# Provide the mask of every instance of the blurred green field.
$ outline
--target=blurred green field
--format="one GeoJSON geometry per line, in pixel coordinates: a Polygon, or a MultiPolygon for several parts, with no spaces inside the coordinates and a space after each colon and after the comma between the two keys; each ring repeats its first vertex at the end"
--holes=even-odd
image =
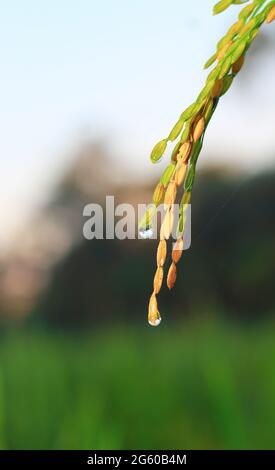
{"type": "Polygon", "coordinates": [[[164,325],[160,329],[117,328],[78,336],[37,332],[9,331],[2,334],[0,349],[1,358],[0,375],[0,449],[160,449],[164,448],[197,449],[275,449],[275,329],[273,324],[246,326],[231,326],[222,322],[197,320],[190,324],[186,323],[173,331],[164,325]]]}

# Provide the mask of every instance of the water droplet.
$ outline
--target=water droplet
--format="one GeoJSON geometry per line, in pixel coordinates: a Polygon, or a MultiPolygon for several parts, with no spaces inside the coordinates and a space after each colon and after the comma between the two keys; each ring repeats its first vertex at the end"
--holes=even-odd
{"type": "Polygon", "coordinates": [[[148,323],[152,326],[156,327],[157,325],[158,327],[161,322],[161,318],[159,315],[159,317],[152,319],[148,320],[148,323]]]}
{"type": "Polygon", "coordinates": [[[157,326],[159,325],[161,321],[161,317],[159,311],[158,312],[157,300],[155,292],[153,292],[150,298],[148,312],[148,321],[151,326],[157,326]]]}
{"type": "Polygon", "coordinates": [[[152,238],[153,234],[153,230],[150,226],[149,228],[142,228],[139,230],[139,234],[142,239],[148,239],[152,238]]]}

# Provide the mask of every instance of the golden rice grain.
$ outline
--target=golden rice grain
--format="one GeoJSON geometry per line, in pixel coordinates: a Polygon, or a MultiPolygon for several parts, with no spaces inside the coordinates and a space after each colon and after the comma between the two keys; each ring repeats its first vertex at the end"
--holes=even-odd
{"type": "Polygon", "coordinates": [[[177,188],[176,184],[174,180],[172,180],[169,184],[166,191],[164,199],[164,207],[167,209],[172,205],[174,204],[176,196],[177,188]]]}
{"type": "Polygon", "coordinates": [[[201,117],[195,126],[193,134],[193,139],[195,143],[199,140],[201,136],[204,131],[205,127],[205,118],[203,117],[201,117]]]}
{"type": "Polygon", "coordinates": [[[154,281],[154,290],[155,294],[158,294],[160,291],[162,285],[163,279],[163,269],[162,267],[158,267],[155,274],[154,281]]]}
{"type": "Polygon", "coordinates": [[[240,19],[232,25],[228,31],[227,35],[229,36],[233,36],[239,32],[242,29],[244,22],[242,19],[240,19]]]}
{"type": "Polygon", "coordinates": [[[163,200],[165,192],[165,189],[163,184],[159,183],[156,187],[153,196],[153,204],[155,204],[157,206],[161,204],[163,200]]]}
{"type": "Polygon", "coordinates": [[[232,66],[232,72],[235,74],[237,74],[241,69],[244,63],[245,59],[245,54],[243,54],[232,66]]]}
{"type": "Polygon", "coordinates": [[[177,264],[181,257],[183,252],[183,239],[182,237],[178,239],[174,245],[172,252],[172,259],[175,264],[177,264]]]}
{"type": "Polygon", "coordinates": [[[268,24],[274,21],[275,19],[275,6],[273,6],[268,14],[266,19],[266,23],[268,23],[268,24]]]}
{"type": "Polygon", "coordinates": [[[218,98],[222,90],[223,86],[223,79],[217,79],[215,83],[211,93],[212,98],[218,98]]]}
{"type": "Polygon", "coordinates": [[[187,169],[187,164],[185,163],[181,164],[180,164],[178,169],[176,171],[175,177],[175,181],[177,186],[181,186],[184,181],[186,175],[187,169]]]}
{"type": "Polygon", "coordinates": [[[191,192],[187,192],[187,190],[183,195],[181,202],[182,205],[186,205],[190,203],[191,197],[191,192]]]}
{"type": "Polygon", "coordinates": [[[188,159],[191,153],[192,149],[192,145],[190,141],[186,141],[188,142],[184,142],[180,148],[178,154],[178,160],[179,158],[182,162],[186,162],[188,159]]]}
{"type": "Polygon", "coordinates": [[[218,52],[217,55],[217,59],[218,61],[224,58],[225,55],[232,43],[232,41],[230,41],[222,47],[218,52]]]}
{"type": "Polygon", "coordinates": [[[165,239],[167,240],[169,239],[173,229],[174,215],[173,210],[172,212],[171,208],[167,210],[162,224],[160,232],[160,236],[161,240],[165,239]]]}
{"type": "Polygon", "coordinates": [[[157,251],[157,265],[158,267],[162,267],[164,264],[166,259],[167,253],[167,248],[166,241],[164,240],[160,240],[157,251]]]}
{"type": "Polygon", "coordinates": [[[256,25],[256,21],[255,18],[252,18],[249,22],[245,24],[239,33],[240,36],[243,36],[244,35],[249,31],[256,25]]]}
{"type": "Polygon", "coordinates": [[[167,285],[170,290],[173,288],[176,281],[177,271],[176,265],[173,261],[169,269],[167,277],[167,285]]]}

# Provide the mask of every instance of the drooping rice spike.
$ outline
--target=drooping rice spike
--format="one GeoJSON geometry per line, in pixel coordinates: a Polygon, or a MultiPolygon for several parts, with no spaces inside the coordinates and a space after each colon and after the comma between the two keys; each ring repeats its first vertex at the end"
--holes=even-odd
{"type": "Polygon", "coordinates": [[[202,149],[205,132],[221,98],[229,89],[235,77],[241,70],[244,62],[245,54],[257,36],[260,28],[264,22],[271,23],[275,20],[275,0],[270,1],[264,0],[236,0],[220,0],[214,7],[214,14],[221,13],[232,5],[248,3],[240,12],[237,19],[217,44],[216,51],[206,63],[205,68],[214,65],[207,77],[205,85],[195,101],[183,111],[167,137],[159,141],[152,150],[151,159],[153,163],[159,162],[166,150],[168,141],[176,141],[171,157],[171,162],[164,171],[153,195],[153,205],[148,209],[139,227],[142,232],[142,238],[149,238],[148,234],[151,230],[152,220],[156,212],[156,208],[164,201],[165,215],[160,230],[160,240],[157,252],[157,269],[154,279],[154,291],[149,302],[148,317],[149,323],[154,326],[158,325],[161,320],[158,308],[156,296],[161,290],[163,278],[163,270],[167,256],[167,241],[171,236],[175,217],[174,204],[177,193],[183,187],[184,194],[181,200],[177,223],[177,240],[172,251],[172,263],[168,272],[167,283],[169,290],[173,287],[176,281],[177,267],[183,252],[183,240],[187,217],[187,208],[190,201],[195,179],[197,162],[202,149]]]}

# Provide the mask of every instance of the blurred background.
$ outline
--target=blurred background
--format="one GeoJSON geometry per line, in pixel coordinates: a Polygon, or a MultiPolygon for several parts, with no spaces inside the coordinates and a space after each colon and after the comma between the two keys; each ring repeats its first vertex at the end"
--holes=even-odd
{"type": "Polygon", "coordinates": [[[172,294],[163,291],[159,299],[163,322],[157,330],[147,326],[147,303],[155,266],[156,241],[85,241],[82,234],[84,205],[92,202],[105,203],[105,195],[114,195],[116,203],[145,203],[150,201],[153,188],[167,160],[154,167],[148,158],[154,143],[167,135],[181,111],[193,101],[203,85],[207,73],[201,68],[215,48],[215,44],[236,18],[240,8],[236,6],[223,15],[212,18],[213,1],[151,0],[55,1],[13,0],[3,4],[0,27],[2,84],[0,91],[1,151],[2,157],[0,193],[1,228],[0,237],[0,449],[238,449],[275,448],[275,300],[274,293],[275,263],[275,142],[274,133],[275,95],[274,26],[265,26],[248,54],[246,65],[229,92],[222,100],[207,133],[192,202],[192,247],[183,255],[177,284],[172,294]]]}

